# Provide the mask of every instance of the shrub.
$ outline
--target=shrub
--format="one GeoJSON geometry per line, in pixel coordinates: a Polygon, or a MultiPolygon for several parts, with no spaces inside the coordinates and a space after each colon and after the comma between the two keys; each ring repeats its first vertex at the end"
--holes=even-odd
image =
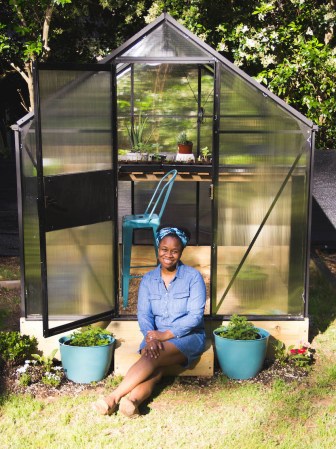
{"type": "Polygon", "coordinates": [[[0,332],[0,355],[3,360],[7,363],[14,365],[18,365],[23,363],[33,352],[37,350],[37,338],[26,335],[22,335],[18,332],[0,332]]]}

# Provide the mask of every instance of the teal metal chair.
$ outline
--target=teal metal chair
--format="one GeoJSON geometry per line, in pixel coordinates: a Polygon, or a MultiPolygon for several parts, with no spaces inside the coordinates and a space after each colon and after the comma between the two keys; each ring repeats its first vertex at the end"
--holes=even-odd
{"type": "Polygon", "coordinates": [[[122,285],[123,305],[124,309],[128,305],[129,283],[130,279],[136,277],[143,277],[140,275],[131,275],[130,272],[131,268],[144,268],[147,266],[131,266],[131,256],[133,237],[133,231],[136,229],[151,229],[153,233],[154,246],[157,258],[158,256],[158,250],[155,238],[157,229],[160,225],[161,219],[165,208],[174,182],[177,174],[177,170],[171,170],[162,177],[155,190],[144,214],[130,215],[123,216],[122,227],[122,246],[123,250],[122,259],[122,285]]]}

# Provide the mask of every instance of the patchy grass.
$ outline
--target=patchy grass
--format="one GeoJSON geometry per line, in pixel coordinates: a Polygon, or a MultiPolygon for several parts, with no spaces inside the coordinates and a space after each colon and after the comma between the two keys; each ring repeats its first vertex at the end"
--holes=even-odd
{"type": "MultiPolygon", "coordinates": [[[[96,449],[111,447],[115,449],[131,449],[141,447],[148,449],[184,448],[201,449],[334,449],[336,438],[336,363],[334,355],[336,351],[336,295],[312,266],[311,299],[311,319],[313,323],[313,345],[317,351],[317,361],[308,376],[299,382],[286,383],[281,379],[276,379],[270,384],[266,385],[244,381],[230,381],[221,375],[206,383],[192,379],[189,383],[180,378],[167,380],[160,386],[153,398],[142,407],[143,416],[129,420],[118,413],[110,417],[97,415],[91,408],[91,402],[96,399],[98,392],[94,390],[87,390],[74,395],[55,395],[40,399],[25,395],[0,396],[0,423],[1,447],[12,449],[57,449],[61,448],[96,449]]],[[[120,379],[112,377],[98,393],[101,394],[116,386],[120,379]]]]}
{"type": "Polygon", "coordinates": [[[20,301],[21,301],[19,289],[8,289],[0,287],[0,331],[19,331],[20,309],[20,301]]]}
{"type": "Polygon", "coordinates": [[[20,279],[20,265],[19,258],[15,257],[0,257],[0,281],[11,280],[16,280],[20,279]]]}

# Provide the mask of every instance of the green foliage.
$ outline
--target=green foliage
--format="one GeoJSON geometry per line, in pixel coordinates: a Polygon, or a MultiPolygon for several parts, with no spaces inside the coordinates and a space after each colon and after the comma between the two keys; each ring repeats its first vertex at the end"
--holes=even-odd
{"type": "Polygon", "coordinates": [[[14,365],[18,365],[20,364],[31,355],[33,351],[36,351],[37,347],[37,340],[35,337],[31,337],[27,335],[22,335],[18,332],[0,332],[0,355],[3,360],[14,365]]]}
{"type": "Polygon", "coordinates": [[[177,144],[187,145],[192,143],[188,138],[187,132],[186,131],[182,131],[177,135],[176,140],[177,144]]]}
{"type": "Polygon", "coordinates": [[[224,338],[232,339],[237,340],[255,340],[261,338],[258,330],[252,323],[248,321],[246,317],[240,316],[233,314],[228,325],[229,326],[223,326],[214,330],[218,335],[224,338]]]}
{"type": "Polygon", "coordinates": [[[210,150],[209,149],[207,145],[206,147],[205,147],[201,149],[201,153],[204,159],[205,158],[206,158],[210,156],[211,154],[210,150]]]}
{"type": "Polygon", "coordinates": [[[131,144],[131,146],[133,151],[142,151],[140,152],[148,151],[152,146],[148,143],[151,137],[152,131],[146,139],[144,135],[147,125],[148,117],[142,118],[141,111],[139,114],[137,123],[132,123],[130,127],[127,126],[127,129],[131,144]]]}
{"type": "Polygon", "coordinates": [[[41,380],[43,384],[57,388],[61,383],[61,377],[58,375],[49,371],[47,371],[43,377],[42,376],[41,380]]]}
{"type": "Polygon", "coordinates": [[[31,375],[28,373],[22,373],[19,378],[19,383],[21,386],[25,386],[25,387],[30,385],[32,380],[31,375]]]}
{"type": "Polygon", "coordinates": [[[44,367],[46,372],[50,372],[54,362],[55,353],[56,354],[58,349],[54,349],[49,356],[43,356],[45,355],[33,354],[31,355],[38,363],[44,367]]]}
{"type": "Polygon", "coordinates": [[[273,345],[275,360],[277,360],[283,367],[287,362],[287,358],[286,347],[284,343],[279,340],[277,340],[273,345]]]}
{"type": "Polygon", "coordinates": [[[88,326],[78,331],[76,331],[70,336],[70,340],[69,344],[72,346],[80,346],[84,347],[93,346],[101,346],[106,345],[110,343],[110,339],[109,337],[113,335],[108,331],[99,327],[88,326]]]}
{"type": "Polygon", "coordinates": [[[108,388],[113,389],[117,388],[119,384],[120,384],[123,379],[123,376],[121,375],[113,375],[115,376],[108,377],[106,381],[105,382],[105,386],[108,388]]]}
{"type": "Polygon", "coordinates": [[[314,357],[315,351],[311,348],[309,343],[304,343],[300,342],[297,346],[291,345],[286,349],[285,343],[278,341],[273,344],[275,359],[277,361],[283,366],[287,364],[291,364],[297,367],[308,369],[310,365],[314,362],[314,357]]]}

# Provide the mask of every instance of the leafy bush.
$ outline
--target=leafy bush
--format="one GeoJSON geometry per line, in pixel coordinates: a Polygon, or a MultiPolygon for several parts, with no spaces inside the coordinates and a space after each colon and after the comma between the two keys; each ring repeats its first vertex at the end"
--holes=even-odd
{"type": "Polygon", "coordinates": [[[261,338],[258,329],[251,322],[247,321],[246,317],[235,315],[232,315],[229,323],[227,326],[223,326],[215,330],[218,335],[224,338],[232,339],[237,340],[255,340],[261,338]]]}
{"type": "Polygon", "coordinates": [[[53,361],[56,353],[57,353],[57,349],[54,349],[49,356],[42,355],[36,354],[32,354],[32,356],[38,363],[44,367],[46,372],[50,372],[53,365],[53,361]]]}
{"type": "Polygon", "coordinates": [[[102,328],[98,327],[87,326],[78,331],[75,331],[70,337],[69,345],[74,346],[80,346],[84,347],[93,346],[101,346],[106,345],[110,343],[110,338],[112,335],[110,332],[102,328]]]}
{"type": "Polygon", "coordinates": [[[0,332],[0,356],[5,362],[10,363],[14,365],[18,365],[24,362],[33,352],[37,350],[37,338],[26,335],[22,335],[18,332],[0,332]]]}
{"type": "Polygon", "coordinates": [[[32,380],[31,377],[31,375],[27,373],[22,373],[19,378],[19,385],[26,387],[30,385],[32,380]]]}
{"type": "Polygon", "coordinates": [[[273,346],[274,350],[275,359],[280,365],[285,366],[286,364],[290,364],[297,367],[308,369],[310,365],[314,362],[314,358],[315,350],[311,348],[310,344],[308,342],[304,343],[300,341],[296,347],[293,345],[289,346],[287,351],[285,344],[281,341],[277,341],[273,346]]]}

